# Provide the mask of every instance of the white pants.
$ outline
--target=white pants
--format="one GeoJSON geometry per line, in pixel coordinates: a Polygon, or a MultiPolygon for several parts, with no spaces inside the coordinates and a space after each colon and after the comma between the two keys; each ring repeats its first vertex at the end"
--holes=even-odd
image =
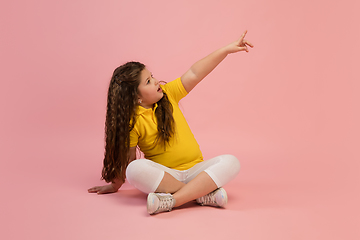
{"type": "Polygon", "coordinates": [[[204,170],[209,175],[218,187],[223,186],[231,180],[236,177],[240,169],[240,164],[237,158],[231,155],[222,155],[199,163],[187,170],[182,171],[169,168],[162,165],[146,159],[140,159],[132,161],[128,166],[126,170],[126,177],[130,184],[141,191],[145,193],[155,192],[163,178],[166,171],[176,179],[184,183],[188,183],[204,170]]]}

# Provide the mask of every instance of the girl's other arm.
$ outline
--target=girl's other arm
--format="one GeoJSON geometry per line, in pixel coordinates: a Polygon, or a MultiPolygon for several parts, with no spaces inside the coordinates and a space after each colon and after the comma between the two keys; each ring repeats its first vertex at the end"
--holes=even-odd
{"type": "MultiPolygon", "coordinates": [[[[106,185],[102,186],[96,186],[89,189],[88,190],[89,193],[94,193],[101,194],[112,193],[117,192],[120,187],[122,186],[123,182],[119,179],[114,179],[111,184],[106,185]]],[[[129,163],[132,161],[136,159],[136,147],[131,147],[130,150],[129,163]]]]}
{"type": "Polygon", "coordinates": [[[251,43],[244,39],[247,32],[246,30],[240,38],[236,41],[226,46],[219,49],[192,65],[190,69],[186,73],[185,72],[181,78],[184,87],[187,92],[189,92],[205,77],[229,54],[241,51],[249,52],[247,46],[254,47],[251,43]]]}

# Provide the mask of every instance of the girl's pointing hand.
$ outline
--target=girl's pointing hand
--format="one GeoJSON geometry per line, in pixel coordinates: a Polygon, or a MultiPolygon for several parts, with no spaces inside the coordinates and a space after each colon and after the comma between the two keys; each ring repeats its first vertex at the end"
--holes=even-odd
{"type": "Polygon", "coordinates": [[[245,40],[245,38],[247,31],[245,31],[240,38],[236,41],[226,46],[228,53],[233,53],[241,51],[245,51],[248,52],[248,46],[252,48],[254,47],[249,41],[245,40]]]}

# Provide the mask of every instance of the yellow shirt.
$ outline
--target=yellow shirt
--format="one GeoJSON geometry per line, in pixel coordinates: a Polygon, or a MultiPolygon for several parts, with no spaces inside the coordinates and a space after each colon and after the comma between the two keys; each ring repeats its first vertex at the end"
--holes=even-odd
{"type": "Polygon", "coordinates": [[[175,133],[170,141],[170,145],[167,145],[165,150],[163,144],[155,144],[158,132],[157,127],[157,122],[155,114],[157,103],[153,109],[146,109],[140,106],[138,107],[137,114],[138,116],[134,127],[130,134],[130,147],[134,147],[138,145],[140,149],[144,154],[146,159],[148,159],[173,169],[182,170],[186,170],[198,163],[203,161],[203,157],[198,144],[193,135],[178,105],[180,100],[188,94],[181,82],[181,78],[178,78],[173,81],[161,86],[163,90],[167,95],[173,107],[173,115],[175,123],[175,133]]]}

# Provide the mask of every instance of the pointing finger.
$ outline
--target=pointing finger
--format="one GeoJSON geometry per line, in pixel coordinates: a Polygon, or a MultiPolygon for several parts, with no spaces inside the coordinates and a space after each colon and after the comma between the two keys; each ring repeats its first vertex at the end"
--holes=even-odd
{"type": "Polygon", "coordinates": [[[246,33],[247,35],[247,29],[242,35],[240,38],[240,42],[242,42],[245,37],[246,33]]]}

